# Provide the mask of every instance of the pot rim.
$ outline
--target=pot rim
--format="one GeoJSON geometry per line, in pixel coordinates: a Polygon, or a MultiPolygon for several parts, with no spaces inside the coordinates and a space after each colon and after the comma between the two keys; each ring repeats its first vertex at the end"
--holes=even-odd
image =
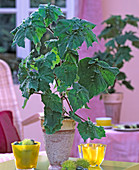
{"type": "Polygon", "coordinates": [[[117,93],[108,94],[110,93],[105,94],[102,94],[102,98],[104,103],[122,103],[123,99],[123,93],[121,92],[117,92],[117,93]]]}

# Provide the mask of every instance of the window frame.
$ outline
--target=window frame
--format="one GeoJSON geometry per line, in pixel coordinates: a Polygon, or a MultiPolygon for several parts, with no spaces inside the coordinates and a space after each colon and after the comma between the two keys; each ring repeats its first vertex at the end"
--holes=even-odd
{"type": "MultiPolygon", "coordinates": [[[[36,8],[31,8],[30,5],[30,0],[15,0],[15,8],[0,8],[0,14],[15,14],[16,16],[16,26],[20,25],[20,24],[24,18],[27,18],[31,12],[33,12],[38,9],[36,8]]],[[[30,53],[31,49],[31,44],[29,40],[28,39],[24,40],[26,41],[26,47],[24,48],[16,46],[16,56],[20,58],[26,58],[26,56],[30,53]]],[[[64,13],[66,13],[67,18],[71,18],[75,16],[75,1],[73,0],[66,0],[66,6],[65,8],[61,8],[64,13]]]]}

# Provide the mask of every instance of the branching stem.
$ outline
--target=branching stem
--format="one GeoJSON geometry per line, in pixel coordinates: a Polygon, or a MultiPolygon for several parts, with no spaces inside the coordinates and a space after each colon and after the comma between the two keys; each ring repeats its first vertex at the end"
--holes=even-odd
{"type": "MultiPolygon", "coordinates": [[[[71,107],[67,97],[63,96],[65,99],[71,111],[73,112],[73,111],[72,107],[71,107]]],[[[84,121],[87,121],[85,119],[75,113],[74,112],[75,115],[84,121]]],[[[65,110],[64,111],[68,114],[65,110]]]]}
{"type": "Polygon", "coordinates": [[[73,112],[73,110],[69,102],[67,97],[64,96],[65,99],[71,111],[73,112]]]}
{"type": "MultiPolygon", "coordinates": [[[[47,29],[52,35],[54,35],[54,31],[49,27],[51,26],[48,26],[47,29]]],[[[57,39],[59,38],[57,37],[56,37],[57,39]]]]}
{"type": "Polygon", "coordinates": [[[75,113],[74,114],[84,121],[87,121],[85,119],[75,113]]]}
{"type": "Polygon", "coordinates": [[[54,32],[50,27],[49,25],[47,28],[53,35],[54,33],[54,32]]]}
{"type": "Polygon", "coordinates": [[[43,93],[38,92],[34,92],[34,94],[37,94],[42,95],[43,93]]]}
{"type": "Polygon", "coordinates": [[[111,88],[114,88],[116,83],[116,78],[112,87],[111,85],[111,88]]]}

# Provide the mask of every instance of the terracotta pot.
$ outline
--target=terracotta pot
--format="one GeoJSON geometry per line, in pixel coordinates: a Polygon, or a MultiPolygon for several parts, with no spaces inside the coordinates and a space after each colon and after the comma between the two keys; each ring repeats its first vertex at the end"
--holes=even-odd
{"type": "MultiPolygon", "coordinates": [[[[59,131],[51,135],[45,133],[45,130],[43,126],[42,128],[43,130],[44,142],[48,159],[50,163],[48,170],[61,170],[61,165],[64,161],[68,160],[72,146],[75,132],[75,121],[71,119],[64,119],[63,121],[63,125],[59,131]]],[[[43,120],[42,121],[43,123],[43,120]]]]}
{"type": "Polygon", "coordinates": [[[123,93],[114,93],[112,94],[103,94],[102,97],[104,103],[106,114],[107,117],[111,117],[112,119],[112,123],[117,124],[120,122],[120,116],[122,103],[123,97],[123,93]]]}

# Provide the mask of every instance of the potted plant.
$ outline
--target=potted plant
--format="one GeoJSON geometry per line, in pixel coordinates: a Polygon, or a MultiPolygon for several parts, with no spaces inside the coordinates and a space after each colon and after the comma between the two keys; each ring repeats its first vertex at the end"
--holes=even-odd
{"type": "Polygon", "coordinates": [[[121,105],[123,97],[123,94],[121,93],[116,92],[115,86],[118,82],[119,85],[123,85],[130,90],[133,90],[134,88],[131,84],[131,83],[128,79],[126,73],[121,70],[126,62],[130,61],[133,57],[131,49],[133,45],[135,48],[139,48],[139,38],[134,31],[130,30],[126,31],[126,27],[127,25],[131,25],[135,27],[138,27],[139,18],[136,17],[132,15],[127,15],[123,18],[119,15],[113,15],[102,23],[106,25],[98,37],[102,39],[106,40],[105,46],[106,48],[104,52],[98,51],[100,52],[95,53],[94,59],[95,58],[97,58],[108,63],[110,66],[119,68],[120,70],[119,74],[116,77],[114,84],[108,88],[108,94],[103,94],[102,97],[104,101],[107,116],[112,117],[113,121],[113,123],[119,123],[120,119],[120,115],[121,105]],[[131,41],[130,45],[129,42],[127,45],[127,41],[131,41]]]}
{"type": "Polygon", "coordinates": [[[44,104],[44,124],[43,122],[46,149],[50,165],[49,169],[60,169],[61,163],[68,159],[73,140],[74,134],[73,123],[75,126],[74,120],[79,123],[77,127],[81,136],[85,141],[88,137],[92,139],[96,138],[100,138],[105,136],[105,130],[101,127],[96,127],[90,119],[86,120],[75,113],[76,111],[84,106],[87,107],[87,104],[92,97],[97,95],[108,88],[108,86],[112,86],[116,76],[119,72],[117,68],[111,67],[105,62],[87,57],[79,61],[78,51],[77,51],[85,40],[87,47],[92,46],[93,42],[97,41],[96,35],[92,31],[95,25],[87,21],[76,18],[70,19],[62,19],[64,16],[59,7],[49,4],[39,6],[38,10],[34,12],[27,18],[16,28],[11,32],[14,36],[13,45],[17,44],[18,46],[25,47],[25,38],[26,38],[34,42],[35,47],[27,57],[20,63],[18,76],[23,97],[25,97],[24,108],[27,101],[32,94],[36,94],[41,95],[41,99],[44,104]],[[41,54],[41,39],[46,32],[47,31],[51,32],[54,37],[45,43],[49,51],[45,54],[41,54]],[[68,112],[64,105],[65,101],[68,105],[70,111],[68,112]],[[35,50],[39,53],[36,57],[34,54],[35,50]],[[69,127],[64,127],[66,122],[69,127]],[[55,90],[51,87],[55,85],[55,90]]]}

